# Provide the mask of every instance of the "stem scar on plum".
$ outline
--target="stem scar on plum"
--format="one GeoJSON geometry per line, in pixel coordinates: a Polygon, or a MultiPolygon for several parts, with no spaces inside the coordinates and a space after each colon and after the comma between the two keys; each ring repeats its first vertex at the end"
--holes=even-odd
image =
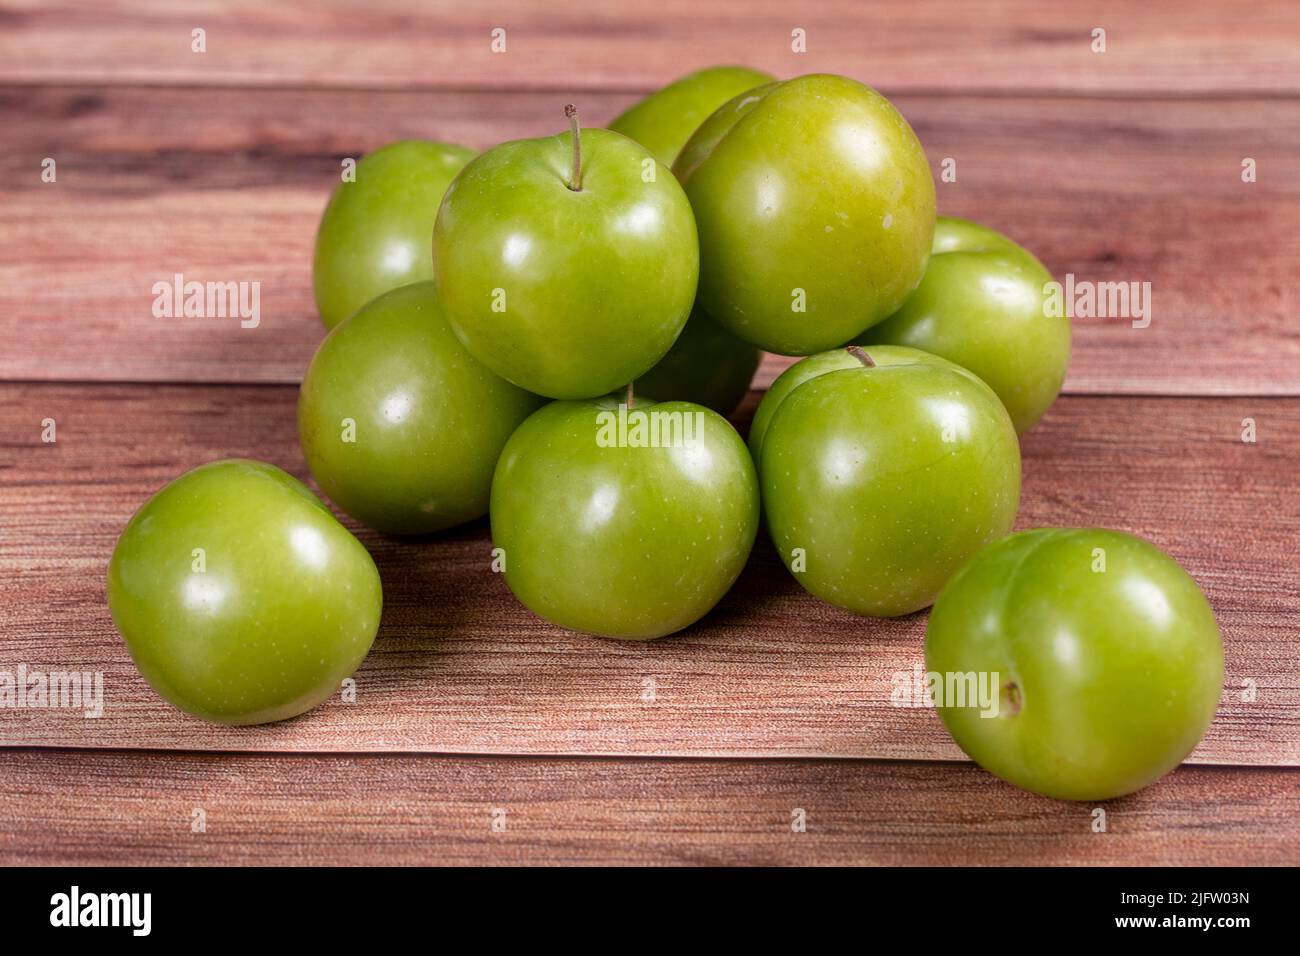
{"type": "Polygon", "coordinates": [[[1013,681],[1007,681],[1002,686],[1000,696],[1002,700],[1002,705],[1008,716],[1014,716],[1018,714],[1022,705],[1022,696],[1018,684],[1013,681]]]}
{"type": "Polygon", "coordinates": [[[581,163],[580,126],[577,106],[573,104],[567,104],[564,109],[565,116],[570,120],[573,161],[572,166],[571,181],[566,184],[571,191],[581,191],[581,163]]]}

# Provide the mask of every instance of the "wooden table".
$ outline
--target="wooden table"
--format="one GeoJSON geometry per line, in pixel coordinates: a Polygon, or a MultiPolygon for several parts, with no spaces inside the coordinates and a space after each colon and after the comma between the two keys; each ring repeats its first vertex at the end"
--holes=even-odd
{"type": "MultiPolygon", "coordinates": [[[[101,670],[107,702],[100,719],[62,710],[0,709],[0,862],[61,863],[1300,863],[1300,491],[1300,299],[1300,11],[1291,0],[1062,4],[828,0],[793,11],[777,0],[585,4],[229,1],[192,8],[159,0],[0,0],[0,670],[101,670]],[[309,291],[313,228],[343,160],[401,136],[447,139],[478,147],[558,129],[568,100],[596,123],[688,68],[739,60],[780,74],[843,71],[885,90],[913,123],[936,169],[954,158],[957,181],[938,183],[940,209],[1001,228],[1037,252],[1057,277],[1152,283],[1153,321],[1079,319],[1065,395],[1024,441],[1025,482],[1019,526],[1101,524],[1146,536],[1181,560],[1210,596],[1224,633],[1227,677],[1217,719],[1187,764],[1148,790],[1097,808],[1024,795],[967,763],[929,710],[891,707],[892,676],[920,662],[925,614],[891,622],[859,619],[810,599],[762,542],[736,588],[704,622],[673,638],[638,646],[561,633],[523,611],[489,567],[486,523],[413,542],[359,532],[384,575],[385,619],[351,704],[338,699],[295,721],[247,730],[209,726],[167,707],[136,673],[104,607],[104,570],[118,530],[149,494],[180,472],[216,457],[257,456],[309,479],[294,434],[296,383],[322,334],[309,291]],[[172,277],[262,283],[262,324],[253,330],[226,319],[154,319],[151,286],[172,277]],[[192,29],[205,29],[207,53],[191,53],[192,29]],[[791,52],[792,30],[805,30],[807,53],[791,52]],[[490,52],[496,27],[506,29],[506,53],[490,52]],[[56,160],[57,181],[42,182],[43,159],[56,160]],[[57,442],[42,442],[43,420],[56,420],[57,442]],[[1094,52],[1094,27],[1106,30],[1106,52],[1094,52]]],[[[769,358],[755,386],[764,387],[783,363],[769,358]]],[[[736,417],[745,427],[757,392],[736,417]]]]}

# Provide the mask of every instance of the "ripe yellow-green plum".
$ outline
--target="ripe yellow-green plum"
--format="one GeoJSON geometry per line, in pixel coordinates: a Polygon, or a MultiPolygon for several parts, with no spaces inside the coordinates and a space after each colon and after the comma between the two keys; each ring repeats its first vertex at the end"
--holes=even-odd
{"type": "Polygon", "coordinates": [[[197,467],[164,486],[135,513],[119,537],[109,565],[107,592],[111,616],[141,674],[160,695],[180,709],[205,720],[227,724],[259,724],[293,717],[312,709],[335,693],[366,656],[379,626],[382,598],[379,575],[367,550],[302,483],[270,464],[233,458],[197,467]]]}
{"type": "Polygon", "coordinates": [[[717,66],[699,70],[682,77],[638,102],[617,117],[607,128],[627,136],[646,147],[665,169],[670,169],[682,148],[701,123],[719,107],[738,94],[773,81],[773,77],[766,73],[740,66],[717,66]]]}
{"type": "MultiPolygon", "coordinates": [[[[783,371],[764,394],[754,415],[749,432],[748,443],[756,465],[760,462],[763,438],[772,417],[780,405],[793,390],[808,380],[832,371],[861,368],[863,363],[855,352],[845,347],[806,357],[783,371]]],[[[934,355],[911,348],[896,346],[876,346],[869,350],[870,360],[877,366],[923,363],[935,364],[949,368],[957,368],[946,360],[934,355]]]]}
{"type": "Polygon", "coordinates": [[[850,348],[859,366],[823,372],[794,387],[775,408],[761,438],[760,485],[768,530],[784,562],[804,588],[822,600],[865,616],[899,616],[929,606],[952,572],[984,545],[1008,533],[1014,521],[1019,501],[1020,465],[1018,439],[1005,409],[990,388],[965,369],[928,358],[876,365],[870,349],[850,348]]]}
{"type": "Polygon", "coordinates": [[[739,435],[720,415],[697,404],[634,399],[632,409],[615,396],[592,400],[554,402],[537,411],[512,435],[499,461],[493,483],[490,514],[494,546],[503,550],[505,580],[518,599],[537,615],[561,627],[612,638],[650,640],[690,626],[716,605],[743,569],[755,539],[759,516],[758,488],[751,460],[739,435]]]}
{"type": "Polygon", "coordinates": [[[686,401],[704,405],[726,416],[733,412],[747,393],[761,359],[761,352],[717,324],[697,308],[692,314],[685,328],[666,356],[653,368],[638,379],[636,385],[638,392],[659,400],[686,401]]]}
{"type": "Polygon", "coordinates": [[[576,112],[569,108],[571,132],[556,136],[501,144],[474,159],[451,185],[437,215],[433,238],[434,271],[452,328],[471,353],[500,376],[534,393],[560,399],[595,398],[634,381],[657,363],[677,339],[692,309],[698,275],[698,239],[689,202],[673,175],[655,175],[655,163],[646,149],[621,134],[601,129],[578,130],[576,112]]]}
{"type": "Polygon", "coordinates": [[[756,88],[729,100],[698,128],[673,165],[695,211],[700,245],[699,303],[709,315],[758,348],[785,354],[809,354],[839,346],[896,311],[921,280],[930,251],[935,219],[935,189],[923,148],[905,119],[882,95],[855,81],[841,76],[813,74],[756,88]]]}
{"type": "Polygon", "coordinates": [[[434,217],[448,185],[475,153],[461,146],[409,139],[389,144],[363,157],[356,165],[354,181],[343,180],[334,190],[318,227],[313,266],[313,281],[316,304],[325,327],[333,328],[375,297],[394,288],[432,278],[431,246],[434,217]]]}
{"type": "Polygon", "coordinates": [[[303,380],[298,409],[299,437],[304,456],[322,490],[344,511],[375,530],[395,534],[417,534],[438,531],[486,514],[493,470],[508,437],[544,400],[499,378],[471,356],[451,332],[433,283],[422,281],[383,294],[333,330],[318,349],[303,380]]]}
{"type": "Polygon", "coordinates": [[[869,345],[883,343],[911,346],[943,356],[975,373],[999,395],[1022,435],[1040,419],[1060,391],[1070,354],[1070,320],[1063,310],[1054,309],[1046,287],[1053,277],[1034,256],[1002,234],[965,220],[938,217],[929,265],[919,287],[895,314],[867,330],[857,341],[869,345]]]}
{"type": "Polygon", "coordinates": [[[927,668],[954,691],[936,702],[940,717],[958,745],[982,767],[1017,786],[1050,797],[1071,800],[1106,800],[1144,788],[1178,765],[1195,748],[1214,716],[1224,678],[1221,637],[1211,607],[1195,582],[1176,561],[1149,542],[1115,530],[1044,528],[1018,533],[985,548],[956,573],[943,590],[930,615],[925,644],[927,668]],[[984,682],[991,708],[975,705],[958,692],[958,679],[969,674],[984,682]]]}

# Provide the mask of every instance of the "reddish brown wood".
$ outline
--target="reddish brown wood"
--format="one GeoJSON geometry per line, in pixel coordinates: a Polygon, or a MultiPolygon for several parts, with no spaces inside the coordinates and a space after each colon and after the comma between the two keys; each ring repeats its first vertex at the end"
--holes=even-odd
{"type": "Polygon", "coordinates": [[[1018,791],[969,764],[913,764],[892,762],[318,756],[283,756],[0,751],[0,864],[99,865],[255,864],[260,865],[648,864],[1035,865],[1294,865],[1300,861],[1300,791],[1295,770],[1183,767],[1141,793],[1103,804],[1105,832],[1094,832],[1096,806],[1053,801],[1018,791]],[[805,833],[791,826],[802,809],[805,833]],[[506,829],[492,831],[494,810],[506,829]]]}
{"type": "MultiPolygon", "coordinates": [[[[536,136],[562,126],[562,104],[576,92],[509,94],[9,88],[0,92],[0,123],[13,147],[0,156],[0,302],[0,379],[297,382],[322,334],[310,293],[311,250],[316,223],[343,158],[397,137],[431,136],[485,146],[502,137],[536,136]],[[157,319],[151,313],[153,284],[180,272],[190,279],[261,282],[261,325],[242,330],[234,319],[157,319]],[[39,181],[45,155],[58,161],[58,183],[39,181]]],[[[1300,105],[1293,101],[1026,99],[905,96],[898,103],[914,124],[937,170],[946,157],[957,160],[957,183],[939,183],[941,210],[982,220],[1013,235],[1040,256],[1056,276],[1092,281],[1151,282],[1153,311],[1151,327],[1136,330],[1128,320],[1078,320],[1067,391],[1080,393],[1300,394],[1300,305],[1289,277],[1300,252],[1300,189],[1286,171],[1300,152],[1300,105]],[[1259,182],[1243,184],[1239,165],[1246,155],[1258,161],[1259,182]]],[[[591,94],[581,101],[592,121],[603,121],[630,100],[625,94],[591,94]]],[[[763,387],[788,360],[770,359],[756,380],[763,387]]]]}
{"type": "MultiPolygon", "coordinates": [[[[767,543],[761,543],[737,586],[703,622],[676,636],[646,645],[562,633],[525,612],[490,568],[490,540],[484,523],[425,540],[403,541],[359,531],[378,562],[385,585],[385,619],[374,649],[358,674],[358,703],[331,702],[304,718],[258,729],[204,725],[161,702],[136,673],[106,613],[103,581],[114,538],[133,510],[164,482],[203,461],[230,456],[262,457],[307,477],[296,443],[293,389],[281,387],[0,385],[0,424],[6,468],[0,469],[0,666],[104,671],[108,703],[102,719],[58,710],[0,710],[0,741],[13,745],[254,750],[486,752],[495,753],[883,757],[951,760],[961,756],[931,712],[889,706],[893,675],[920,663],[925,614],[892,621],[861,619],[813,600],[788,575],[767,543]],[[41,420],[58,421],[58,444],[40,444],[41,420]],[[655,700],[642,699],[652,680],[655,700]]],[[[1228,681],[1217,720],[1192,760],[1236,764],[1300,763],[1300,589],[1295,544],[1300,532],[1293,471],[1300,456],[1300,400],[1064,398],[1025,439],[1025,479],[1020,526],[1100,524],[1144,534],[1182,561],[1207,591],[1224,632],[1228,681]],[[1257,420],[1258,444],[1240,442],[1241,420],[1257,420]],[[1254,701],[1242,699],[1245,680],[1257,687],[1254,701]]]]}
{"type": "Polygon", "coordinates": [[[989,6],[952,1],[817,0],[794,5],[782,0],[747,0],[742,9],[719,0],[660,0],[656,3],[540,4],[526,0],[490,0],[486,2],[355,0],[230,0],[197,8],[142,0],[46,0],[38,5],[7,0],[0,8],[0,82],[70,82],[334,87],[653,88],[688,70],[717,63],[744,62],[783,75],[822,71],[871,74],[875,84],[894,89],[1032,91],[1295,92],[1300,89],[1300,22],[1289,0],[1258,0],[1247,7],[1214,2],[1095,0],[1086,4],[1008,0],[989,6]],[[191,30],[207,30],[207,52],[191,53],[191,30]],[[492,30],[506,29],[506,52],[492,53],[492,30]],[[1107,31],[1105,53],[1094,52],[1094,29],[1107,31]],[[793,53],[792,32],[805,31],[805,53],[793,53]]]}

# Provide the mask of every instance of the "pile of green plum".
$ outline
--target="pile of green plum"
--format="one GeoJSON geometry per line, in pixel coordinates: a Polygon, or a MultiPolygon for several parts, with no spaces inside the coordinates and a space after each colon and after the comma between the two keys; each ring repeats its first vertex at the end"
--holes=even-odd
{"type": "MultiPolygon", "coordinates": [[[[863,616],[902,616],[933,606],[924,649],[931,672],[995,674],[998,716],[947,700],[935,703],[957,743],[985,768],[1026,789],[1068,799],[1098,799],[1134,791],[1170,770],[1195,746],[1214,714],[1223,674],[1220,635],[1205,596],[1176,562],[1148,543],[1114,531],[1043,529],[1010,536],[1020,498],[1020,441],[1060,392],[1070,351],[1070,319],[1048,308],[1050,274],[1031,253],[992,229],[937,214],[931,167],[913,130],[885,96],[845,76],[807,75],[781,82],[747,68],[721,67],[690,74],[634,106],[605,128],[583,128],[572,106],[558,135],[503,143],[483,153],[423,140],[396,142],[365,156],[329,200],[316,237],[313,291],[327,334],[303,379],[297,416],[302,453],[323,494],[360,523],[388,535],[427,535],[489,515],[494,550],[483,558],[529,610],[560,627],[616,639],[653,640],[691,626],[715,606],[745,568],[761,522],[793,577],[815,597],[863,616]],[[746,442],[727,419],[747,392],[763,351],[804,357],[778,377],[757,408],[746,442]]],[[[130,519],[110,560],[108,595],[112,616],[144,678],[174,705],[210,721],[248,725],[295,716],[326,700],[365,657],[380,624],[381,580],[368,551],[303,484],[268,463],[232,459],[203,465],[166,485],[130,519]]]]}

